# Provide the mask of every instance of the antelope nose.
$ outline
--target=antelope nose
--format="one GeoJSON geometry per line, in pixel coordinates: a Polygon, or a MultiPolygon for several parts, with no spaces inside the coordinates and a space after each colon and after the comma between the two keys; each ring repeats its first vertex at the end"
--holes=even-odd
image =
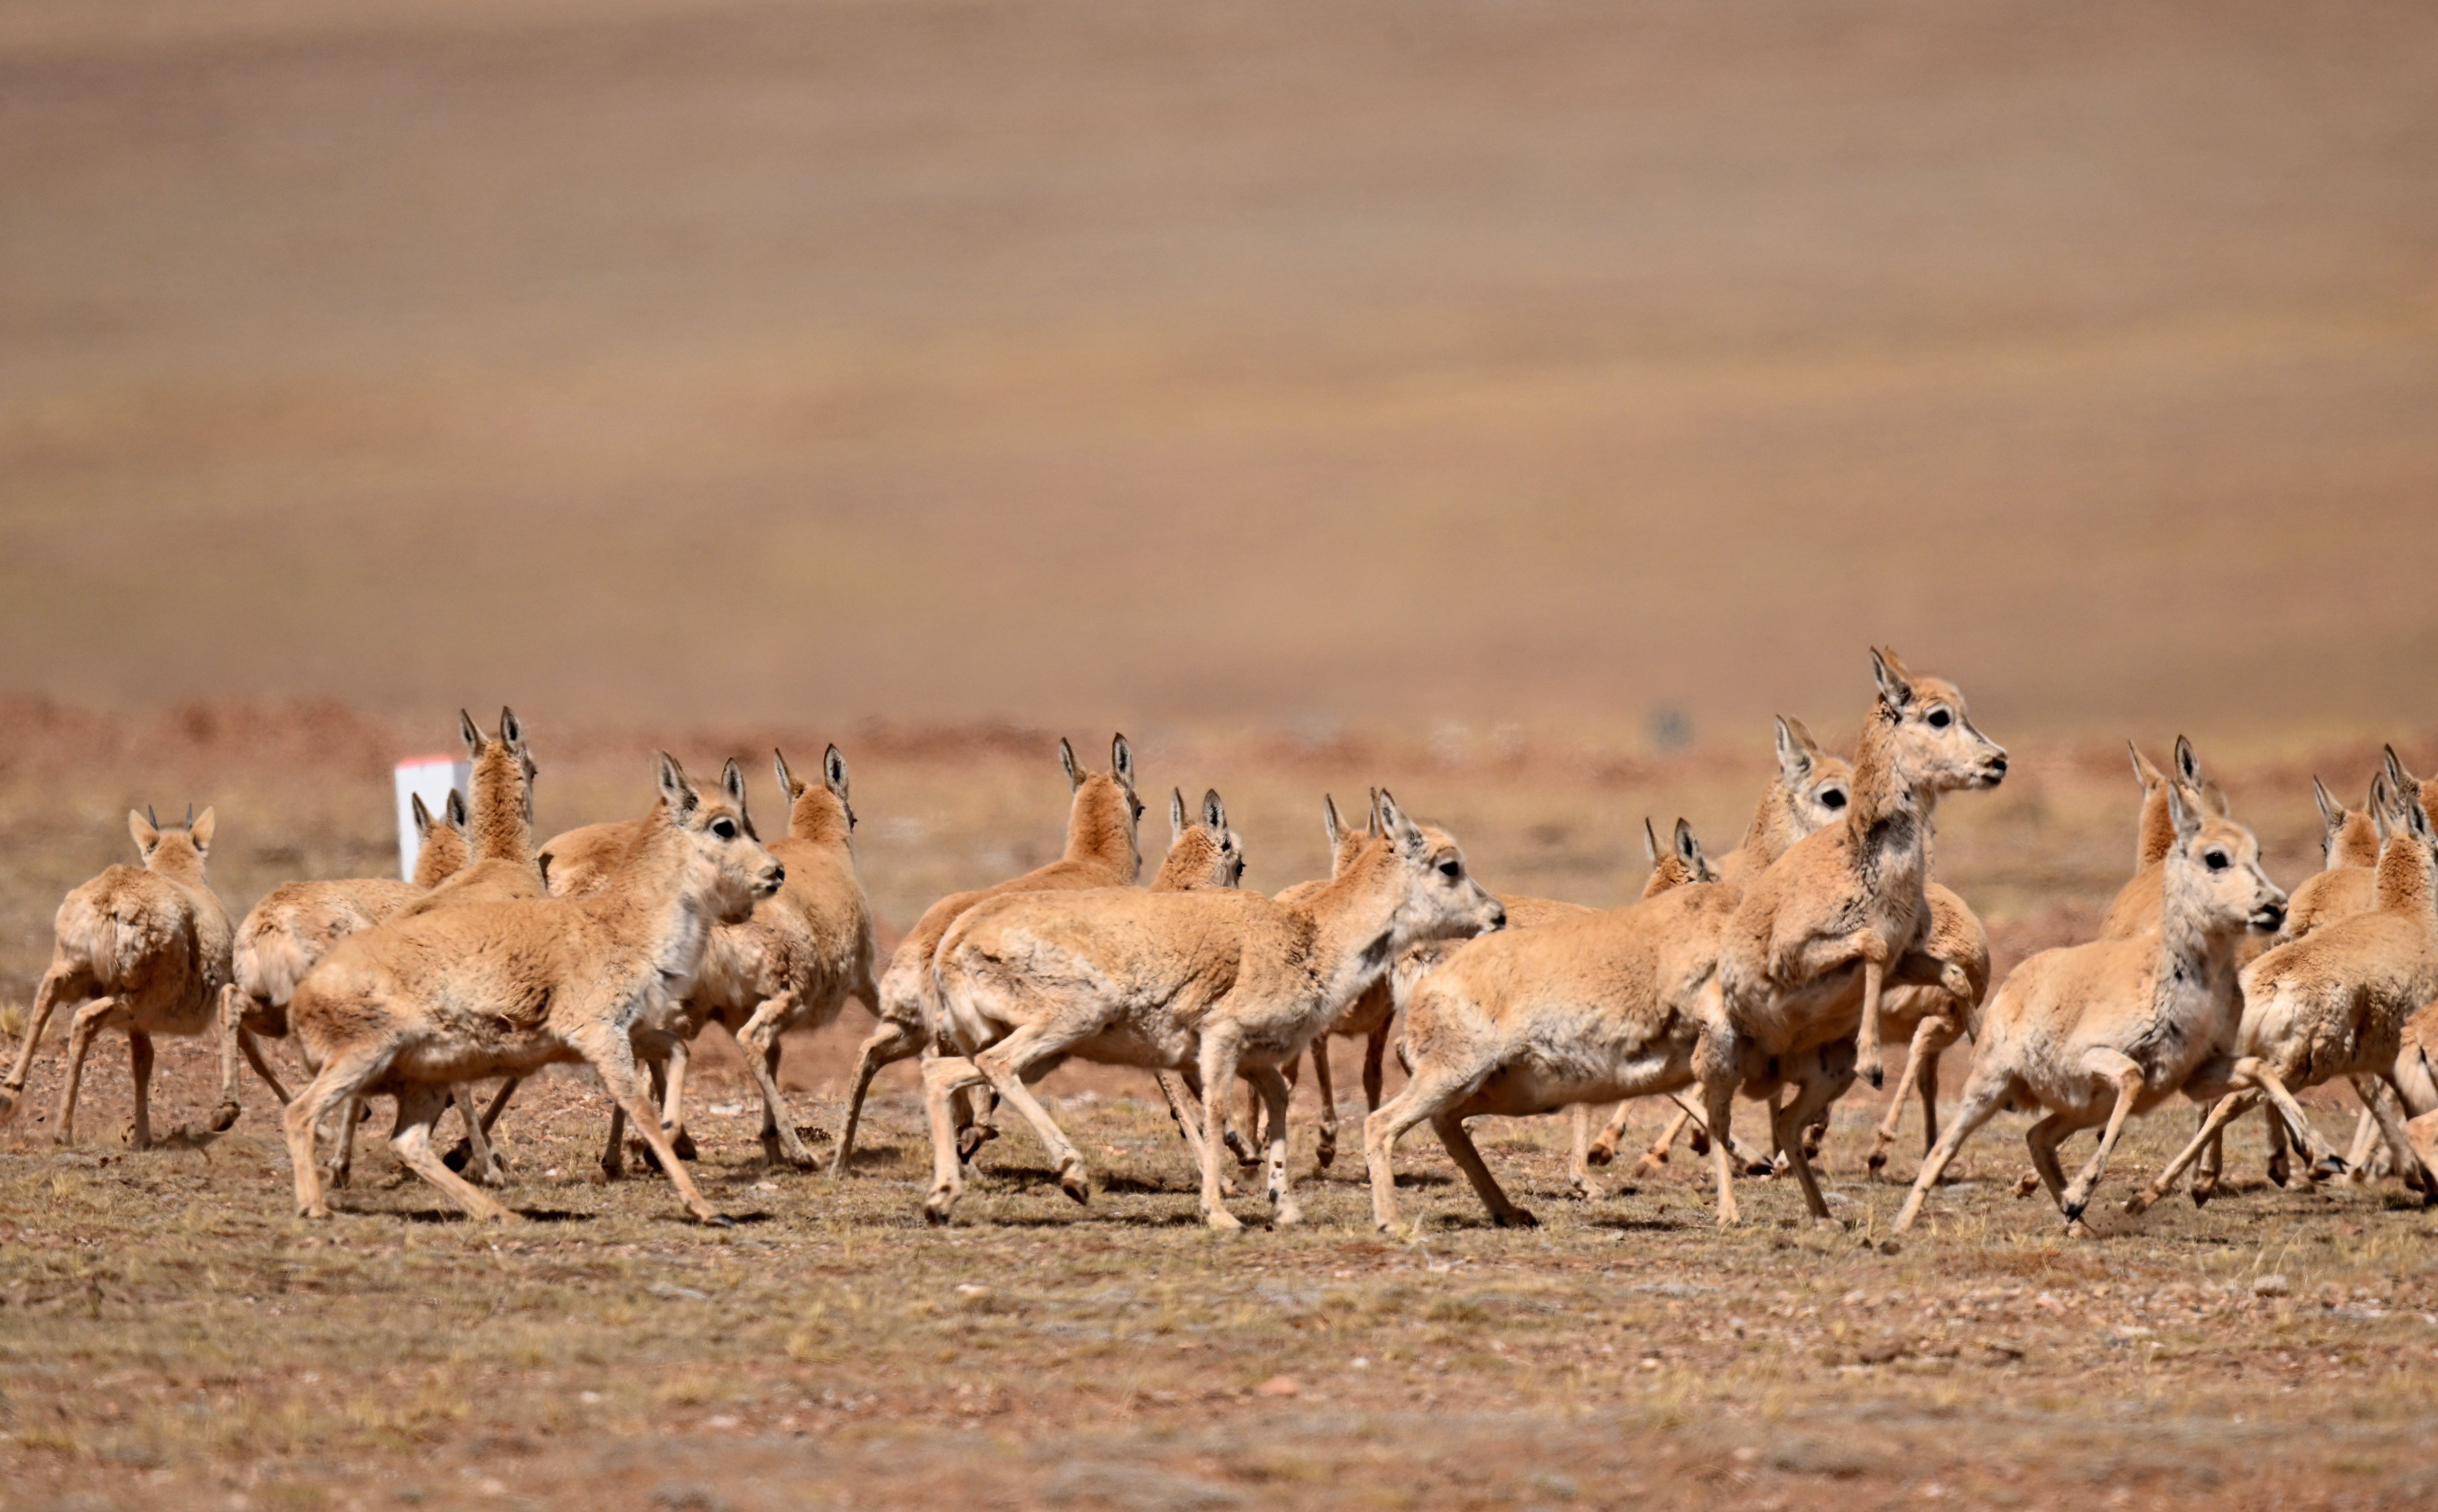
{"type": "Polygon", "coordinates": [[[1493,902],[1490,910],[1488,931],[1496,931],[1504,928],[1507,922],[1507,913],[1502,905],[1493,902]]]}
{"type": "Polygon", "coordinates": [[[765,872],[765,881],[768,890],[775,891],[784,885],[786,873],[783,865],[775,863],[765,872]]]}

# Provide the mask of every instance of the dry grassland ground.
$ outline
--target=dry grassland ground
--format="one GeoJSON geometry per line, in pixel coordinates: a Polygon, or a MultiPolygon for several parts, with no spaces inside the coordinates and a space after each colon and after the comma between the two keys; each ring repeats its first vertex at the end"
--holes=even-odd
{"type": "MultiPolygon", "coordinates": [[[[1048,1088],[1099,1179],[1088,1208],[1068,1203],[1019,1127],[985,1151],[986,1181],[945,1231],[918,1221],[928,1156],[909,1070],[885,1074],[864,1156],[849,1180],[763,1167],[752,1090],[722,1046],[693,1082],[699,1180],[736,1227],[693,1226],[656,1175],[593,1184],[604,1107],[577,1076],[545,1078],[503,1123],[521,1227],[476,1229],[397,1169],[375,1138],[331,1224],[294,1221],[273,1107],[256,1085],[234,1132],[129,1152],[123,1042],[103,1044],[71,1152],[44,1138],[59,1069],[55,1044],[0,1152],[0,1505],[255,1508],[1041,1505],[1167,1512],[1261,1506],[2427,1506],[2438,1493],[2438,1235],[2394,1189],[2266,1187],[2253,1133],[2233,1141],[2237,1191],[2200,1212],[2180,1201],[2068,1244],[2051,1208],[2011,1197],[2024,1119],[2002,1116],[1901,1245],[1884,1239],[1899,1191],[1859,1169],[1875,1098],[1841,1107],[1828,1163],[1843,1233],[1811,1230],[1791,1187],[1749,1182],[1750,1226],[1716,1232],[1701,1169],[1682,1152],[1660,1175],[1579,1204],[1564,1197],[1564,1130],[1556,1120],[1491,1122],[1482,1144],[1544,1227],[1496,1232],[1426,1134],[1401,1152],[1417,1234],[1373,1235],[1354,1153],[1304,1189],[1311,1226],[1217,1241],[1193,1221],[1193,1174],[1146,1078],[1114,1071],[1059,1072],[1048,1088]]],[[[9,857],[0,991],[24,1003],[59,892],[123,853],[128,801],[219,803],[218,887],[238,907],[284,876],[379,870],[391,854],[382,758],[413,734],[336,712],[196,709],[153,726],[15,706],[0,778],[0,843],[9,857]]],[[[1266,889],[1322,867],[1316,795],[1387,778],[1416,809],[1451,824],[1493,886],[1610,904],[1639,884],[1638,816],[1687,812],[1723,850],[1765,768],[1753,751],[1643,763],[1522,745],[1479,761],[1393,744],[1314,751],[1283,739],[1214,736],[1145,748],[1146,781],[1223,788],[1266,889]]],[[[872,730],[852,739],[862,868],[885,920],[902,925],[933,894],[1038,860],[1055,847],[1064,792],[1041,732],[872,730]]],[[[2032,747],[1999,793],[1952,800],[1942,827],[1941,873],[1989,913],[2003,959],[2085,930],[2129,862],[2134,785],[2111,749],[2032,747]]],[[[649,791],[640,741],[537,731],[543,828],[641,808],[649,791]]],[[[2309,870],[2308,765],[2217,765],[2286,883],[2309,870]]],[[[860,1011],[788,1055],[800,1120],[833,1130],[860,1011]]],[[[166,1046],[163,1127],[195,1122],[209,1103],[211,1052],[191,1041],[166,1046]]],[[[2174,1112],[2137,1126],[2106,1191],[2122,1198],[2190,1127],[2174,1112]]],[[[816,732],[719,731],[680,746],[692,758],[818,742],[816,732]]],[[[1313,1164],[1309,1082],[1297,1111],[1297,1168],[1313,1164]]],[[[2321,770],[2368,773],[2368,750],[2326,751],[2321,770]]],[[[2319,1116],[2341,1137],[2351,1106],[2323,1094],[2319,1116]]]]}

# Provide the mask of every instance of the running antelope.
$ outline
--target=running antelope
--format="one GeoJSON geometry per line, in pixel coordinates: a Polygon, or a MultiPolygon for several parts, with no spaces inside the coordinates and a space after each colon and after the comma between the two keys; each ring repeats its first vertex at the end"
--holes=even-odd
{"type": "Polygon", "coordinates": [[[54,1138],[73,1144],[73,1119],[83,1065],[97,1032],[118,1027],[128,1032],[133,1088],[132,1147],[141,1151],[152,1145],[149,1110],[154,1038],[221,1032],[221,1089],[208,1127],[224,1131],[237,1120],[238,1050],[224,999],[232,990],[232,923],[207,880],[204,867],[217,826],[213,809],[184,822],[161,827],[150,813],[129,812],[129,830],[140,853],[141,868],[115,865],[68,893],[56,913],[53,959],[38,989],[18,1057],[0,1091],[0,1124],[15,1115],[33,1058],[56,1008],[75,1004],[54,1138]]]}
{"type": "Polygon", "coordinates": [[[860,1112],[874,1077],[882,1066],[931,1050],[940,1037],[934,959],[940,940],[962,914],[984,900],[1009,893],[1132,887],[1141,871],[1137,825],[1144,807],[1136,794],[1135,766],[1128,743],[1121,733],[1112,740],[1112,770],[1102,774],[1080,769],[1069,744],[1062,738],[1058,753],[1072,794],[1065,849],[1058,860],[994,887],[953,894],[932,905],[901,941],[880,981],[879,1027],[862,1045],[831,1169],[838,1176],[849,1169],[860,1112]]]}
{"type": "MultiPolygon", "coordinates": [[[[2370,910],[2374,904],[2374,873],[2386,835],[2387,780],[2383,771],[2373,774],[2367,810],[2351,810],[2333,798],[2315,775],[2313,781],[2314,798],[2323,820],[2323,870],[2302,882],[2289,897],[2282,941],[2304,940],[2324,923],[2370,910]]],[[[2387,1171],[2389,1160],[2376,1116],[2366,1106],[2358,1116],[2344,1179],[2356,1183],[2387,1171]]],[[[2215,1197],[2223,1176],[2224,1133],[2222,1127],[2212,1138],[2195,1172],[2191,1192],[2198,1205],[2215,1197]]],[[[2268,1117],[2267,1176],[2277,1187],[2286,1187],[2292,1173],[2282,1120],[2268,1117]]],[[[2306,1169],[2307,1179],[2318,1180],[2321,1172],[2306,1169]]],[[[2371,1094],[2377,1097],[2381,1089],[2374,1082],[2371,1094]]]]}
{"type": "Polygon", "coordinates": [[[2351,810],[2330,795],[2315,775],[2313,782],[2314,797],[2323,819],[2323,870],[2297,886],[2292,896],[2283,932],[2287,941],[2306,939],[2324,923],[2369,911],[2375,905],[2375,873],[2386,840],[2385,816],[2389,808],[2384,771],[2373,776],[2368,805],[2362,810],[2351,810]]]}
{"type": "Polygon", "coordinates": [[[924,1086],[934,1143],[935,1183],[923,1210],[935,1222],[949,1218],[963,1184],[947,1100],[956,1090],[987,1082],[1033,1126],[1060,1172],[1060,1187],[1080,1203],[1089,1197],[1086,1161],[1025,1085],[1026,1069],[1060,1056],[1172,1070],[1195,1065],[1207,1097],[1200,1208],[1209,1226],[1228,1231],[1242,1226],[1223,1204],[1220,1160],[1227,1089],[1241,1072],[1253,1078],[1264,1099],[1267,1183],[1275,1222],[1299,1221],[1286,1165],[1286,1082],[1281,1071],[1411,943],[1501,926],[1504,909],[1469,876],[1455,840],[1412,822],[1384,790],[1378,803],[1380,829],[1336,877],[1297,903],[1228,890],[1157,894],[1126,889],[998,897],[967,912],[944,936],[937,954],[944,1031],[960,1054],[928,1063],[924,1086]]]}
{"type": "Polygon", "coordinates": [[[478,1219],[508,1220],[516,1215],[449,1169],[430,1145],[431,1129],[453,1083],[486,1076],[522,1077],[556,1062],[586,1062],[636,1124],[691,1212],[705,1222],[718,1222],[661,1132],[633,1059],[632,1031],[638,1023],[666,1019],[694,983],[714,926],[742,921],[786,881],[782,864],[746,832],[744,818],[724,794],[699,795],[673,758],[656,752],[659,800],[610,885],[582,898],[501,899],[402,918],[342,941],[300,987],[291,1004],[292,1027],[319,1073],[288,1108],[284,1121],[301,1215],[328,1218],[311,1147],[322,1114],[370,1092],[392,1092],[399,1103],[393,1146],[401,1161],[478,1219]]]}
{"type": "Polygon", "coordinates": [[[1386,1232],[1398,1225],[1393,1151],[1403,1134],[1427,1120],[1499,1226],[1530,1226],[1536,1220],[1506,1196],[1470,1139],[1465,1120],[1481,1116],[1532,1116],[1591,1101],[1670,1094],[1694,1081],[1696,1058],[1715,1014],[1715,994],[1704,991],[1714,976],[1720,932],[1733,916],[1739,893],[1730,886],[1697,882],[1677,887],[1628,906],[1488,935],[1458,945],[1410,985],[1401,1043],[1410,1072],[1405,1087],[1366,1119],[1363,1135],[1376,1225],[1386,1232]]]}
{"type": "Polygon", "coordinates": [[[2039,1179],[2060,1207],[2070,1235],[2089,1237],[2082,1216],[2129,1115],[2147,1112],[2179,1092],[2199,1102],[2238,1088],[2264,1087],[2298,1123],[2303,1115],[2262,1061],[2227,1054],[2242,1007],[2235,950],[2247,927],[2275,928],[2286,898],[2259,869],[2257,843],[2249,829],[2205,807],[2198,795],[2177,779],[2166,794],[2174,842],[2160,862],[2163,905],[2159,930],[2129,940],[2105,940],[2037,953],[2015,969],[1986,1010],[1971,1073],[1953,1121],[1922,1167],[1893,1226],[1899,1234],[1910,1227],[1932,1186],[1970,1135],[2003,1107],[2036,1104],[2048,1113],[2025,1136],[2039,1179]],[[2105,1125],[2098,1148],[2070,1186],[2058,1164],[2057,1148],[2073,1132],[2105,1125]]]}
{"type": "Polygon", "coordinates": [[[460,869],[469,857],[464,795],[451,788],[438,818],[431,814],[419,795],[412,798],[412,817],[421,843],[412,881],[371,878],[291,882],[274,888],[259,901],[238,926],[233,951],[233,974],[240,997],[239,1045],[248,1062],[284,1107],[291,1097],[265,1060],[256,1036],[287,1037],[287,1009],[295,988],[339,940],[373,927],[460,869]]]}
{"type": "Polygon", "coordinates": [[[1964,965],[1925,956],[1931,914],[1925,889],[1934,809],[1941,792],[1995,787],[2006,771],[2006,753],[1973,727],[1961,694],[1951,682],[1911,674],[1890,650],[1871,654],[1879,696],[1859,738],[1850,801],[1841,820],[1799,840],[1748,885],[1721,941],[1717,986],[1722,1007],[1700,1067],[1723,1225],[1738,1222],[1731,1160],[1724,1142],[1734,1095],[1758,1088],[1773,1101],[1778,1085],[1792,1083],[1796,1094],[1774,1117],[1774,1133],[1816,1222],[1830,1218],[1798,1135],[1852,1082],[1856,1062],[1880,1085],[1879,1030],[1882,993],[1891,979],[1935,984],[1960,1001],[1972,993],[1964,965]]]}
{"type": "MultiPolygon", "coordinates": [[[[470,903],[545,896],[532,841],[533,784],[538,770],[516,714],[504,706],[498,733],[487,737],[461,708],[461,732],[470,765],[467,843],[468,854],[464,863],[423,893],[400,905],[383,923],[470,903]]],[[[513,1078],[500,1088],[487,1109],[477,1115],[473,1087],[459,1085],[450,1093],[468,1127],[462,1156],[453,1150],[449,1157],[491,1185],[504,1185],[506,1173],[487,1134],[515,1088],[513,1078]]],[[[327,1179],[334,1187],[348,1185],[361,1106],[349,1105],[327,1179]]]]}
{"type": "MultiPolygon", "coordinates": [[[[1765,787],[1740,845],[1717,862],[1718,879],[1738,890],[1784,853],[1796,841],[1839,818],[1851,799],[1851,764],[1821,747],[1801,720],[1779,714],[1775,718],[1775,749],[1779,769],[1765,787]]],[[[1654,1175],[1680,1135],[1692,1126],[1696,1154],[1707,1152],[1707,1135],[1690,1108],[1678,1099],[1676,1115],[1636,1164],[1634,1177],[1654,1175]]],[[[1619,1104],[1613,1117],[1585,1150],[1586,1166],[1611,1164],[1633,1104],[1631,1099],[1619,1104]]],[[[1769,1163],[1757,1163],[1751,1173],[1761,1174],[1770,1169],[1769,1163]]]]}
{"type": "MultiPolygon", "coordinates": [[[[2260,1059],[2273,1074],[2261,1083],[2298,1091],[2341,1076],[2350,1079],[2404,1168],[2421,1163],[2394,1104],[2375,1094],[2374,1082],[2398,1090],[2396,1070],[2408,1020],[2438,996],[2438,835],[2422,801],[2422,782],[2404,769],[2391,747],[2385,754],[2389,806],[2371,910],[2323,924],[2307,938],[2278,946],[2252,962],[2242,974],[2243,1007],[2236,1041],[2238,1054],[2260,1059]]],[[[2256,1091],[2223,1097],[2192,1142],[2128,1208],[2138,1213],[2163,1195],[2225,1123],[2259,1099],[2256,1091]]],[[[2306,1120],[2291,1130],[2307,1155],[2327,1168],[2343,1164],[2306,1120]]],[[[2438,1166],[2423,1167],[2428,1189],[2438,1190],[2438,1166]]]]}
{"type": "MultiPolygon", "coordinates": [[[[786,871],[779,893],[756,906],[750,919],[714,929],[696,982],[674,1016],[638,1035],[639,1050],[666,1065],[661,1089],[662,1129],[682,1159],[694,1152],[681,1112],[689,1046],[710,1023],[718,1022],[734,1038],[760,1094],[764,1115],[760,1139],[767,1163],[813,1166],[779,1083],[783,1034],[800,1029],[817,1031],[836,1020],[850,998],[875,1006],[874,925],[853,852],[854,815],[847,765],[834,745],[824,751],[820,787],[795,779],[782,752],[774,750],[774,776],[788,803],[788,832],[766,844],[786,871]]],[[[639,821],[592,826],[554,839],[544,846],[554,896],[580,896],[608,884],[632,847],[639,821]]],[[[623,1172],[624,1114],[614,1106],[603,1173],[613,1180],[623,1172]]],[[[742,773],[732,761],[723,771],[722,788],[751,830],[742,773]]]]}
{"type": "Polygon", "coordinates": [[[461,730],[471,766],[468,843],[471,858],[452,875],[399,909],[398,918],[410,918],[468,903],[546,896],[546,890],[536,856],[532,828],[532,786],[538,770],[514,711],[504,707],[498,733],[487,737],[462,709],[461,730]]]}
{"type": "Polygon", "coordinates": [[[1198,820],[1189,823],[1181,789],[1173,789],[1171,809],[1172,845],[1148,890],[1162,892],[1211,888],[1233,888],[1240,886],[1246,860],[1241,836],[1228,827],[1224,802],[1214,789],[1206,791],[1198,820]]]}

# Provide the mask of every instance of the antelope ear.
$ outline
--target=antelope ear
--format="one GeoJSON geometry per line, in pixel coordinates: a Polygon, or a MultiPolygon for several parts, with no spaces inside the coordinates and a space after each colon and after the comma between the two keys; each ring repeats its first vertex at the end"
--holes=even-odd
{"type": "Polygon", "coordinates": [[[1328,843],[1334,855],[1339,844],[1343,827],[1332,795],[1324,793],[1324,826],[1328,843]]]}
{"type": "Polygon", "coordinates": [[[462,832],[467,829],[469,822],[469,814],[466,799],[458,789],[451,787],[444,806],[444,813],[449,825],[462,832]]]}
{"type": "Polygon", "coordinates": [[[2341,826],[2345,817],[2342,806],[2335,800],[2315,773],[2312,779],[2314,801],[2323,819],[2324,829],[2332,833],[2341,826]]]}
{"type": "Polygon", "coordinates": [[[849,777],[847,765],[842,755],[833,744],[826,747],[823,760],[824,783],[842,804],[849,800],[849,777]]]}
{"type": "Polygon", "coordinates": [[[677,759],[665,752],[655,750],[654,755],[659,794],[673,814],[681,816],[692,813],[699,804],[699,798],[677,759]]]}
{"type": "Polygon", "coordinates": [[[1375,787],[1369,789],[1369,810],[1367,819],[1367,834],[1372,835],[1382,834],[1383,828],[1380,813],[1381,789],[1375,787]]]}
{"type": "Polygon", "coordinates": [[[143,856],[148,858],[159,842],[159,832],[156,824],[149,819],[145,814],[131,809],[129,815],[129,827],[132,837],[143,856]]]}
{"type": "Polygon", "coordinates": [[[1082,779],[1070,744],[1062,736],[1059,745],[1059,755],[1061,765],[1070,783],[1070,792],[1080,787],[1082,779]]]}
{"type": "Polygon", "coordinates": [[[2383,847],[2391,832],[2390,794],[2391,788],[2384,771],[2374,773],[2370,783],[2367,805],[2378,841],[2383,847]]]}
{"type": "Polygon", "coordinates": [[[774,747],[774,774],[785,802],[790,803],[804,791],[794,783],[783,752],[774,747]]]}
{"type": "Polygon", "coordinates": [[[461,735],[469,758],[478,758],[484,747],[485,740],[482,732],[465,710],[461,709],[461,735]]]}
{"type": "Polygon", "coordinates": [[[2174,750],[2174,759],[2177,773],[2183,782],[2190,785],[2199,786],[2201,781],[2198,759],[2188,739],[2180,733],[2177,739],[2174,750]]]}
{"type": "Polygon", "coordinates": [[[500,727],[502,742],[513,752],[522,752],[525,744],[521,725],[512,709],[504,706],[500,727]]]}
{"type": "Polygon", "coordinates": [[[1875,678],[1882,700],[1893,710],[1903,711],[1913,703],[1914,694],[1909,676],[1891,648],[1873,648],[1871,655],[1875,678]]]}
{"type": "Polygon", "coordinates": [[[1130,793],[1136,789],[1136,772],[1130,746],[1122,733],[1113,736],[1112,748],[1112,772],[1130,793]]]}
{"type": "Polygon", "coordinates": [[[1184,801],[1180,789],[1173,788],[1170,813],[1173,845],[1180,841],[1187,827],[1184,801]]]}
{"type": "Polygon", "coordinates": [[[2403,793],[2396,806],[2396,817],[2401,828],[2426,845],[2432,843],[2432,824],[2427,806],[2418,793],[2403,793]]]}
{"type": "Polygon", "coordinates": [[[724,765],[721,779],[721,786],[738,808],[740,815],[746,815],[748,808],[746,785],[740,765],[733,756],[724,765]]]}
{"type": "Polygon", "coordinates": [[[1705,858],[1698,839],[1687,820],[1681,817],[1677,819],[1674,837],[1676,853],[1680,858],[1697,872],[1702,870],[1705,858]]]}
{"type": "Polygon", "coordinates": [[[1783,779],[1790,785],[1799,784],[1811,771],[1815,764],[1813,752],[1806,731],[1798,735],[1799,726],[1785,716],[1776,716],[1776,749],[1783,779]]]}
{"type": "Polygon", "coordinates": [[[2383,763],[2392,786],[2400,792],[2409,790],[2414,781],[2403,765],[2392,746],[2383,747],[2383,763]]]}
{"type": "Polygon", "coordinates": [[[198,853],[207,854],[216,830],[216,815],[213,808],[207,806],[203,813],[192,819],[189,826],[189,838],[198,853]]]}
{"type": "Polygon", "coordinates": [[[1652,820],[1647,815],[1644,821],[1646,857],[1650,865],[1655,869],[1659,862],[1659,853],[1655,835],[1655,830],[1652,820]]]}
{"type": "Polygon", "coordinates": [[[1225,836],[1228,832],[1228,824],[1224,802],[1214,789],[1207,789],[1202,807],[1203,821],[1215,836],[1225,836]]]}
{"type": "Polygon", "coordinates": [[[1389,791],[1384,788],[1378,794],[1378,810],[1382,833],[1390,838],[1401,853],[1410,858],[1421,856],[1427,843],[1419,826],[1400,809],[1389,791]]]}
{"type": "Polygon", "coordinates": [[[2188,800],[2186,788],[2181,783],[2170,783],[2168,787],[2168,802],[2170,817],[2179,844],[2188,842],[2200,834],[2201,821],[2200,813],[2195,802],[2188,800]]]}
{"type": "Polygon", "coordinates": [[[435,821],[419,794],[411,795],[411,815],[419,840],[429,840],[435,821]]]}
{"type": "Polygon", "coordinates": [[[2127,744],[2137,778],[2146,793],[2157,786],[2164,775],[2146,758],[2134,743],[2129,740],[2127,744]]]}

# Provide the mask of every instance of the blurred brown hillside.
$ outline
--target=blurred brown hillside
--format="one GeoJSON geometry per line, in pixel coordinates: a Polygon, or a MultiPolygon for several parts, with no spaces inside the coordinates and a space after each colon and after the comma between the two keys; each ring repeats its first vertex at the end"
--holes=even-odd
{"type": "Polygon", "coordinates": [[[314,698],[420,719],[508,699],[542,721],[1120,720],[1643,722],[1674,706],[1705,741],[1862,697],[1868,639],[1963,681],[1994,731],[2316,740],[2426,724],[2438,688],[2438,11],[2423,5],[1746,0],[1187,6],[832,0],[738,4],[16,0],[0,27],[0,689],[141,712],[196,698],[314,698]]]}

